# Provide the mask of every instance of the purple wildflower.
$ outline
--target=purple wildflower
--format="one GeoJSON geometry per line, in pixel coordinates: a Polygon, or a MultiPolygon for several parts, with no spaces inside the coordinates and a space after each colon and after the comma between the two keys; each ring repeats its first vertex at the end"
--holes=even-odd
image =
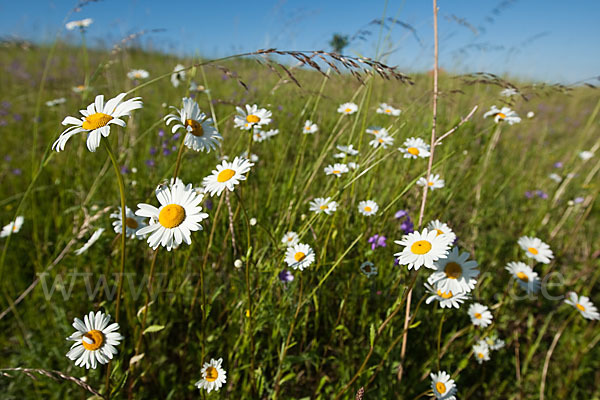
{"type": "Polygon", "coordinates": [[[160,129],[158,133],[159,137],[164,137],[165,133],[166,132],[162,129],[160,129]]]}
{"type": "Polygon", "coordinates": [[[178,140],[180,138],[181,134],[182,133],[178,132],[176,133],[172,136],[172,140],[178,140]]]}
{"type": "Polygon", "coordinates": [[[281,282],[290,282],[294,280],[294,276],[291,273],[291,272],[286,269],[283,269],[278,275],[281,282]]]}
{"type": "Polygon", "coordinates": [[[153,159],[149,159],[145,161],[145,164],[149,167],[154,167],[155,165],[155,161],[153,159]]]}
{"type": "Polygon", "coordinates": [[[371,249],[374,250],[378,247],[386,247],[386,237],[382,235],[376,234],[374,235],[368,239],[368,243],[371,243],[371,249]]]}
{"type": "Polygon", "coordinates": [[[407,216],[407,219],[401,223],[400,228],[406,234],[413,233],[414,231],[414,225],[412,221],[407,216]]]}
{"type": "Polygon", "coordinates": [[[399,219],[408,216],[408,211],[404,210],[400,210],[396,212],[394,217],[397,219],[399,219]]]}
{"type": "Polygon", "coordinates": [[[525,197],[529,199],[533,198],[533,193],[530,191],[526,191],[525,193],[525,197]]]}
{"type": "Polygon", "coordinates": [[[574,203],[577,204],[579,204],[583,202],[584,200],[584,198],[582,197],[577,197],[574,199],[574,203]]]}
{"type": "Polygon", "coordinates": [[[12,173],[15,175],[20,175],[22,174],[22,170],[20,168],[16,168],[12,170],[12,173]]]}
{"type": "Polygon", "coordinates": [[[120,170],[122,174],[127,174],[131,171],[130,170],[127,166],[121,166],[121,169],[120,170]]]}
{"type": "Polygon", "coordinates": [[[545,199],[549,198],[548,197],[548,196],[544,191],[540,190],[536,190],[535,194],[540,198],[545,199]]]}
{"type": "Polygon", "coordinates": [[[556,162],[553,164],[554,168],[562,168],[563,166],[563,162],[557,161],[559,162],[556,162]]]}
{"type": "Polygon", "coordinates": [[[151,147],[149,151],[150,153],[150,155],[156,155],[158,151],[155,147],[151,147]]]}

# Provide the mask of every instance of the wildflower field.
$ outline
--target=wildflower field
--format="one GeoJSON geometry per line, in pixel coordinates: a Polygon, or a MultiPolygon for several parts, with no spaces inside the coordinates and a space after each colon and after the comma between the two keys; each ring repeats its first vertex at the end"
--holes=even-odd
{"type": "MultiPolygon", "coordinates": [[[[0,398],[5,399],[191,399],[600,399],[599,313],[600,231],[598,202],[600,159],[600,93],[595,87],[536,84],[488,74],[451,75],[435,68],[431,73],[410,74],[376,60],[328,52],[265,49],[221,59],[177,58],[136,47],[126,40],[105,51],[65,42],[29,47],[10,44],[0,48],[0,131],[1,135],[0,236],[0,398]]],[[[74,27],[85,35],[85,22],[74,27]]]]}

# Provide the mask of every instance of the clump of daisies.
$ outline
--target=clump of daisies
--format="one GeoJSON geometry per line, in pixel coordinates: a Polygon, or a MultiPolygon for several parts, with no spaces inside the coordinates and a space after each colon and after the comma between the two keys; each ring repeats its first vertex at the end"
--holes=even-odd
{"type": "Polygon", "coordinates": [[[204,178],[203,182],[206,192],[210,193],[211,197],[215,195],[220,196],[225,189],[233,191],[235,186],[246,179],[246,175],[253,165],[255,164],[244,158],[235,157],[235,159],[231,162],[223,160],[221,164],[216,166],[216,169],[212,171],[212,174],[204,178]]]}
{"type": "Polygon", "coordinates": [[[288,247],[286,253],[285,257],[285,261],[289,267],[302,271],[313,263],[315,259],[315,254],[313,250],[309,245],[301,243],[297,243],[293,245],[288,247]]]}
{"type": "Polygon", "coordinates": [[[255,104],[253,105],[245,105],[245,110],[239,107],[236,108],[238,114],[234,117],[234,125],[238,128],[244,130],[249,130],[269,124],[271,121],[272,112],[264,108],[260,108],[255,104]]]}
{"type": "Polygon", "coordinates": [[[186,134],[184,141],[185,146],[195,151],[205,151],[209,152],[221,146],[222,137],[213,125],[213,120],[200,111],[198,104],[192,98],[182,98],[183,105],[181,109],[170,107],[176,110],[177,114],[168,114],[164,118],[167,125],[174,123],[172,130],[173,135],[180,130],[184,130],[186,134]]]}
{"type": "Polygon", "coordinates": [[[195,386],[200,389],[205,389],[209,393],[213,390],[218,391],[223,385],[226,381],[226,371],[223,369],[222,364],[223,359],[219,358],[218,360],[211,359],[210,362],[204,364],[201,371],[202,377],[199,381],[195,383],[195,386]]]}
{"type": "Polygon", "coordinates": [[[98,364],[106,364],[117,352],[116,347],[124,337],[118,331],[119,327],[118,323],[109,324],[111,318],[109,314],[99,311],[95,313],[91,312],[85,316],[83,321],[77,318],[74,319],[73,326],[77,331],[66,339],[75,342],[69,351],[65,356],[74,361],[76,366],[95,369],[98,364]]]}
{"type": "Polygon", "coordinates": [[[90,104],[85,110],[79,110],[83,117],[79,119],[69,116],[62,121],[62,125],[72,125],[60,134],[59,138],[53,144],[52,149],[58,152],[64,150],[66,144],[69,139],[76,134],[83,132],[87,133],[87,147],[90,152],[95,152],[100,145],[100,141],[102,137],[108,137],[110,133],[110,126],[114,124],[123,127],[127,126],[122,117],[130,116],[130,113],[134,110],[142,108],[142,103],[138,97],[123,101],[127,93],[122,93],[117,96],[109,100],[105,104],[103,95],[96,96],[94,103],[90,104]]]}
{"type": "Polygon", "coordinates": [[[508,107],[502,107],[502,109],[498,109],[494,104],[488,112],[484,113],[483,117],[486,118],[490,116],[494,117],[494,121],[497,123],[504,121],[511,125],[521,122],[521,119],[516,112],[512,110],[508,107]]]}

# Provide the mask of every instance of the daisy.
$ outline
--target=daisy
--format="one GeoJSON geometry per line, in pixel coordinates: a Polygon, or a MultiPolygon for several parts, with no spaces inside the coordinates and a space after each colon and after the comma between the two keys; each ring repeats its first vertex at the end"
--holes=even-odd
{"type": "Polygon", "coordinates": [[[564,302],[576,308],[580,312],[583,317],[587,319],[596,320],[600,319],[600,314],[597,309],[587,296],[579,296],[574,292],[570,292],[567,294],[569,298],[564,302]]]}
{"type": "Polygon", "coordinates": [[[405,140],[402,147],[398,148],[399,151],[404,154],[403,158],[411,158],[415,159],[419,157],[424,158],[429,157],[430,153],[430,145],[426,143],[423,139],[419,138],[412,137],[405,140]]]}
{"type": "Polygon", "coordinates": [[[562,180],[561,176],[555,173],[551,173],[548,177],[552,180],[557,183],[560,183],[562,180]]]}
{"type": "Polygon", "coordinates": [[[486,343],[490,350],[496,351],[504,347],[506,345],[505,344],[504,340],[497,338],[497,334],[493,334],[482,340],[486,343]]]}
{"type": "Polygon", "coordinates": [[[448,225],[438,220],[435,220],[430,222],[426,227],[430,230],[436,230],[438,234],[439,235],[443,234],[447,236],[449,243],[454,243],[456,239],[456,235],[448,225]]]}
{"type": "Polygon", "coordinates": [[[246,111],[239,107],[235,107],[238,113],[234,118],[234,126],[243,130],[249,130],[256,126],[258,127],[269,124],[271,121],[272,112],[263,108],[259,108],[255,103],[253,106],[245,105],[246,111]]]}
{"type": "Polygon", "coordinates": [[[334,201],[329,197],[325,198],[316,198],[309,203],[310,208],[309,209],[317,214],[324,213],[330,215],[337,210],[338,202],[334,201]]]}
{"type": "Polygon", "coordinates": [[[550,263],[550,259],[554,258],[553,253],[549,245],[543,242],[539,238],[533,237],[523,236],[518,239],[518,243],[521,248],[526,251],[526,257],[533,258],[537,261],[546,264],[550,263]]]}
{"type": "Polygon", "coordinates": [[[439,371],[438,374],[431,373],[430,376],[432,380],[431,386],[436,399],[445,400],[455,400],[456,398],[454,395],[457,390],[454,379],[450,379],[450,375],[444,371],[439,371]]]}
{"type": "Polygon", "coordinates": [[[361,264],[360,269],[363,274],[368,278],[377,275],[378,272],[377,267],[375,267],[373,263],[369,261],[366,261],[361,264]]]}
{"type": "Polygon", "coordinates": [[[281,241],[287,246],[292,246],[298,243],[299,242],[299,238],[298,234],[292,231],[288,231],[283,237],[281,241]]]}
{"type": "Polygon", "coordinates": [[[177,111],[177,114],[169,114],[163,118],[168,126],[173,122],[172,134],[182,129],[187,132],[183,142],[185,146],[196,151],[205,151],[209,152],[221,146],[222,137],[213,125],[213,120],[200,111],[198,104],[192,99],[187,97],[182,99],[183,107],[179,110],[174,107],[170,107],[177,111]]]}
{"type": "Polygon", "coordinates": [[[223,190],[227,189],[230,191],[234,191],[234,186],[238,184],[242,181],[246,180],[246,174],[254,164],[246,159],[237,157],[231,162],[223,160],[221,164],[216,166],[216,170],[213,170],[211,175],[204,178],[203,182],[206,191],[210,193],[211,197],[215,195],[220,196],[223,190]]]}
{"type": "Polygon", "coordinates": [[[171,75],[170,79],[172,84],[176,89],[182,81],[183,82],[186,78],[185,66],[181,65],[182,64],[177,64],[174,69],[172,74],[171,75]]]}
{"type": "Polygon", "coordinates": [[[11,222],[2,228],[2,230],[0,233],[0,238],[6,237],[11,235],[11,234],[19,232],[22,226],[24,221],[24,217],[22,216],[17,216],[15,220],[11,222]]]}
{"type": "Polygon", "coordinates": [[[51,100],[45,102],[46,106],[51,107],[53,107],[57,105],[62,104],[66,102],[66,99],[63,97],[55,99],[51,100]]]}
{"type": "Polygon", "coordinates": [[[349,170],[346,164],[338,163],[333,164],[335,165],[330,165],[324,168],[324,171],[326,175],[333,175],[339,178],[343,173],[345,173],[349,172],[349,170]]]}
{"type": "Polygon", "coordinates": [[[436,270],[428,279],[429,283],[442,292],[458,293],[463,292],[467,293],[474,289],[477,280],[475,279],[479,274],[477,267],[478,263],[474,260],[467,261],[470,255],[468,252],[459,253],[458,247],[454,247],[448,256],[435,262],[436,270]]]}
{"type": "Polygon", "coordinates": [[[444,180],[440,178],[439,174],[430,174],[429,179],[425,179],[425,177],[422,177],[417,180],[416,184],[420,186],[427,186],[430,190],[434,190],[439,188],[443,188],[445,186],[445,182],[444,180]]]}
{"type": "Polygon", "coordinates": [[[74,361],[77,366],[95,369],[98,364],[105,364],[109,362],[117,352],[116,347],[124,338],[118,331],[119,327],[118,323],[109,324],[111,318],[109,314],[98,311],[97,313],[91,312],[85,316],[83,321],[75,317],[72,325],[77,331],[66,339],[74,342],[66,356],[70,359],[74,361]]]}
{"type": "Polygon", "coordinates": [[[348,156],[352,156],[356,155],[360,152],[354,148],[352,144],[351,144],[347,146],[337,145],[336,147],[341,153],[336,154],[332,157],[337,158],[345,158],[348,156]]]}
{"type": "Polygon", "coordinates": [[[379,208],[378,204],[375,202],[371,200],[367,200],[359,202],[358,209],[361,214],[365,216],[371,216],[376,214],[379,208]]]}
{"type": "Polygon", "coordinates": [[[218,391],[223,385],[226,381],[226,371],[222,367],[222,363],[223,359],[219,358],[218,360],[211,359],[210,363],[204,363],[203,367],[201,371],[202,375],[202,379],[195,383],[195,386],[200,389],[205,389],[209,393],[213,390],[218,391]]]}
{"type": "Polygon", "coordinates": [[[83,92],[89,89],[84,85],[76,85],[78,86],[73,86],[72,89],[73,92],[78,94],[83,92]]]}
{"type": "Polygon", "coordinates": [[[127,77],[132,80],[139,79],[146,79],[150,76],[149,75],[148,71],[141,69],[133,69],[127,73],[127,77]]]}
{"type": "Polygon", "coordinates": [[[595,153],[591,151],[582,151],[577,155],[584,161],[586,161],[590,159],[594,156],[595,153]]]}
{"type": "Polygon", "coordinates": [[[535,114],[533,111],[529,111],[527,114],[527,118],[531,119],[532,118],[536,115],[535,114]]]}
{"type": "Polygon", "coordinates": [[[522,262],[509,262],[505,268],[508,272],[509,271],[518,282],[520,286],[526,290],[531,293],[535,293],[541,288],[541,283],[537,272],[534,272],[531,267],[522,262]]]}
{"type": "Polygon", "coordinates": [[[384,114],[393,116],[397,116],[400,115],[401,111],[400,109],[397,109],[385,103],[381,103],[378,108],[377,107],[376,113],[380,114],[384,114]]]}
{"type": "Polygon", "coordinates": [[[286,252],[285,261],[288,265],[290,267],[294,269],[298,269],[302,271],[313,263],[315,259],[315,254],[311,247],[306,244],[299,243],[288,247],[286,252]]]}
{"type": "Polygon", "coordinates": [[[376,136],[381,135],[388,135],[389,137],[389,133],[387,129],[382,127],[374,126],[367,128],[366,131],[368,133],[376,136]]]}
{"type": "Polygon", "coordinates": [[[485,342],[479,342],[472,347],[475,358],[480,365],[483,361],[488,361],[490,360],[489,351],[490,350],[488,346],[485,342]]]}
{"type": "Polygon", "coordinates": [[[506,121],[510,125],[521,122],[521,118],[517,115],[515,111],[512,110],[508,107],[502,107],[502,109],[498,109],[494,104],[488,112],[484,113],[483,117],[486,118],[489,116],[493,116],[496,123],[503,121],[506,121]]]}
{"type": "Polygon", "coordinates": [[[519,92],[516,89],[512,88],[506,88],[500,92],[500,95],[505,97],[509,97],[513,96],[518,95],[519,92]]]}
{"type": "Polygon", "coordinates": [[[201,221],[208,218],[208,214],[202,212],[202,207],[198,205],[203,201],[203,196],[194,191],[191,184],[186,185],[177,182],[155,193],[160,205],[159,209],[147,203],[139,203],[135,215],[152,219],[150,225],[140,229],[135,233],[139,236],[150,234],[147,241],[151,248],[157,249],[160,244],[169,251],[184,242],[189,245],[191,244],[191,232],[202,230],[201,221]]]}
{"type": "Polygon", "coordinates": [[[79,249],[74,251],[76,255],[80,255],[87,251],[99,238],[104,231],[106,229],[102,228],[100,228],[95,231],[87,242],[79,249]]]}
{"type": "Polygon", "coordinates": [[[358,110],[358,106],[354,103],[350,102],[346,103],[344,103],[339,106],[337,110],[338,113],[340,113],[348,115],[354,114],[358,110]]]}
{"type": "Polygon", "coordinates": [[[58,139],[54,142],[52,149],[58,152],[64,150],[65,145],[70,138],[77,133],[84,132],[88,132],[87,143],[88,151],[95,152],[99,146],[102,136],[108,137],[110,133],[110,125],[115,124],[125,128],[125,122],[120,117],[130,116],[131,111],[142,108],[142,103],[139,96],[122,102],[127,93],[122,93],[114,98],[109,100],[105,104],[103,95],[96,96],[95,102],[89,105],[86,110],[79,111],[83,116],[80,120],[74,117],[68,116],[62,121],[62,125],[73,125],[62,132],[58,139]]]}
{"type": "Polygon", "coordinates": [[[386,135],[380,134],[370,141],[369,142],[369,146],[370,144],[373,148],[377,148],[380,146],[384,148],[385,150],[388,146],[392,145],[394,140],[393,137],[386,135]]]}
{"type": "Polygon", "coordinates": [[[350,169],[354,170],[358,168],[359,166],[359,164],[355,162],[348,162],[347,165],[350,169]]]}
{"type": "Polygon", "coordinates": [[[72,21],[68,22],[65,26],[67,30],[74,30],[75,28],[79,28],[82,30],[89,26],[93,23],[93,19],[89,18],[85,18],[87,19],[72,21]]]}
{"type": "Polygon", "coordinates": [[[240,158],[248,160],[252,162],[252,163],[256,163],[259,161],[259,157],[255,153],[251,153],[249,159],[247,150],[246,150],[240,154],[240,158]]]}
{"type": "MultiPolygon", "coordinates": [[[[140,236],[136,236],[136,232],[140,229],[146,227],[142,217],[136,216],[130,208],[126,206],[126,217],[125,221],[126,231],[126,236],[132,239],[136,238],[141,239],[143,238],[140,236]]],[[[120,206],[117,212],[110,214],[110,218],[117,219],[112,222],[113,228],[115,232],[120,234],[122,231],[122,215],[121,208],[120,206]]]]}
{"type": "Polygon", "coordinates": [[[259,130],[261,129],[255,128],[253,134],[253,141],[259,143],[260,143],[267,139],[268,138],[266,134],[266,132],[259,130]]]}
{"type": "Polygon", "coordinates": [[[491,324],[493,317],[487,306],[485,306],[479,303],[472,303],[468,310],[468,313],[471,318],[472,324],[480,327],[484,328],[491,324]]]}
{"type": "Polygon", "coordinates": [[[279,129],[272,129],[268,131],[267,131],[264,133],[267,139],[268,139],[279,134],[279,129]]]}
{"type": "Polygon", "coordinates": [[[317,132],[318,130],[318,125],[309,120],[306,120],[303,129],[303,133],[306,134],[313,134],[317,132]]]}
{"type": "Polygon", "coordinates": [[[425,283],[425,286],[428,292],[432,294],[431,296],[426,299],[426,304],[430,304],[433,300],[437,300],[441,308],[459,308],[462,303],[469,298],[468,294],[462,292],[454,293],[450,291],[446,292],[442,292],[441,290],[433,288],[430,284],[425,283]]]}
{"type": "Polygon", "coordinates": [[[409,270],[413,268],[417,270],[422,266],[432,269],[436,269],[434,262],[447,256],[449,248],[449,244],[447,238],[443,235],[437,235],[436,231],[424,228],[422,232],[413,232],[403,236],[400,241],[395,241],[395,243],[404,247],[403,251],[394,254],[398,259],[399,264],[403,265],[407,265],[409,270]]]}

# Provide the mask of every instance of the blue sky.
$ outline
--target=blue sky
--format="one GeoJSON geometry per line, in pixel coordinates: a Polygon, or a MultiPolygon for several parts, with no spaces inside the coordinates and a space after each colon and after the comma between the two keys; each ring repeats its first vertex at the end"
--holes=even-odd
{"type": "MultiPolygon", "coordinates": [[[[373,32],[365,40],[355,39],[344,53],[375,57],[380,27],[368,23],[383,16],[394,18],[414,28],[417,34],[399,25],[383,32],[380,48],[381,53],[391,51],[385,61],[407,72],[431,69],[433,48],[432,31],[432,6],[430,0],[349,0],[339,1],[315,0],[293,1],[279,0],[227,1],[103,0],[86,5],[68,19],[94,18],[94,23],[88,31],[89,42],[111,45],[122,37],[139,30],[161,28],[166,31],[146,35],[141,42],[164,51],[182,55],[197,54],[207,57],[216,57],[268,47],[290,50],[329,49],[328,42],[334,32],[351,35],[366,30],[373,32]]],[[[458,72],[483,71],[545,81],[569,83],[600,75],[600,55],[598,43],[600,36],[600,0],[557,1],[553,0],[438,0],[440,36],[440,64],[445,69],[458,72]]],[[[39,41],[52,41],[70,10],[76,5],[76,1],[56,0],[13,1],[0,1],[0,36],[12,36],[39,41]]],[[[67,32],[62,28],[61,35],[74,41],[78,40],[78,32],[67,32]]]]}

